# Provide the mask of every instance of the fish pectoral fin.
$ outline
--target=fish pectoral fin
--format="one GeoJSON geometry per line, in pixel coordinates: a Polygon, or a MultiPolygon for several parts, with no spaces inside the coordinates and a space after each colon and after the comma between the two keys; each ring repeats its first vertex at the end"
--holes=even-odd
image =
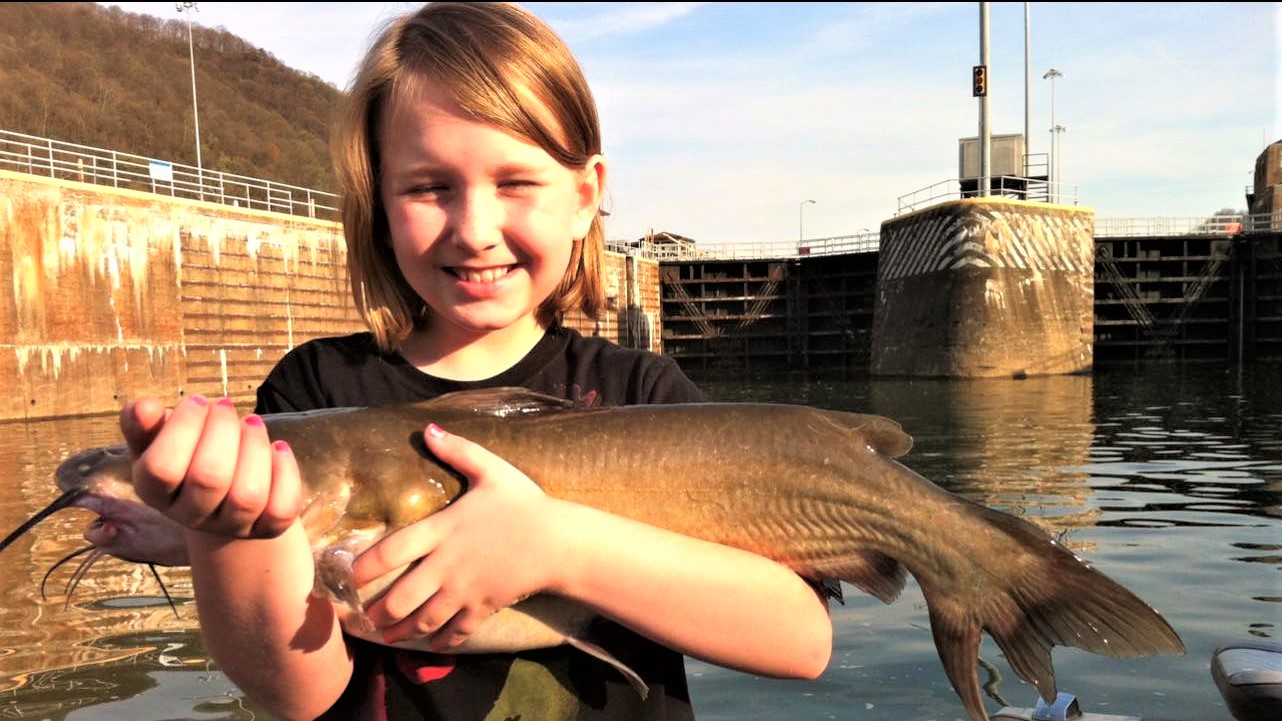
{"type": "Polygon", "coordinates": [[[848,582],[887,604],[896,600],[906,585],[907,574],[903,566],[897,560],[877,551],[867,550],[823,564],[816,564],[814,568],[826,578],[834,578],[848,582]]]}
{"type": "Polygon", "coordinates": [[[647,698],[649,691],[648,684],[634,671],[607,651],[599,646],[578,638],[567,636],[565,640],[567,644],[612,666],[622,674],[637,691],[643,700],[647,698]]]}
{"type": "Polygon", "coordinates": [[[367,633],[373,630],[373,624],[365,613],[355,584],[352,570],[355,556],[351,551],[341,547],[332,546],[322,550],[315,555],[315,580],[312,592],[314,596],[330,599],[344,606],[348,613],[344,625],[359,633],[367,633]]]}

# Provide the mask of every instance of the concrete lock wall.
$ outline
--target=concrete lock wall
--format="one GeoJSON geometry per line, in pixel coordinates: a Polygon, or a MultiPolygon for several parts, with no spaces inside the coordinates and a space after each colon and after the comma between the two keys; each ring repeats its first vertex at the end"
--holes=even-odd
{"type": "MultiPolygon", "coordinates": [[[[363,330],[351,302],[342,229],[337,223],[0,171],[0,420],[110,413],[138,395],[156,395],[171,403],[188,392],[230,397],[242,410],[252,406],[255,387],[283,354],[308,338],[363,330]]],[[[599,322],[572,316],[566,324],[621,342],[658,349],[658,263],[608,254],[605,271],[608,308],[599,322]]]]}
{"type": "Polygon", "coordinates": [[[1089,371],[1092,365],[1094,270],[1094,211],[1085,208],[991,198],[977,198],[946,203],[883,223],[874,316],[871,367],[873,374],[972,378],[1075,373],[1089,371]]]}

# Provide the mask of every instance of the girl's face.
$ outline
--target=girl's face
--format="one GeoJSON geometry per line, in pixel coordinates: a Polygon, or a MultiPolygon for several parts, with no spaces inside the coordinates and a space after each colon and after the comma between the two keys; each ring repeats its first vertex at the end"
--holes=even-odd
{"type": "Polygon", "coordinates": [[[605,170],[603,158],[595,155],[583,169],[567,169],[537,145],[470,118],[436,86],[425,82],[421,90],[394,103],[379,130],[380,153],[383,160],[380,188],[397,264],[409,284],[431,309],[430,333],[444,332],[476,337],[500,330],[542,331],[534,315],[537,308],[558,287],[566,273],[574,240],[586,236],[599,205],[605,170]]]}

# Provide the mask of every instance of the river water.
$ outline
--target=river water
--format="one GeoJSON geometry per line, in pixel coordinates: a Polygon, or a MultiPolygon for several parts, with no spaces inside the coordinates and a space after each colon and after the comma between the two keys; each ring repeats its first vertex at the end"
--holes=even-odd
{"type": "MultiPolygon", "coordinates": [[[[702,384],[713,399],[800,403],[888,415],[900,421],[916,442],[905,463],[949,490],[1034,521],[1162,612],[1186,642],[1186,656],[1117,660],[1057,647],[1054,657],[1060,689],[1076,694],[1085,711],[1187,721],[1231,721],[1209,675],[1210,658],[1217,645],[1282,636],[1282,369],[1274,365],[1234,369],[1161,367],[1140,371],[1111,371],[1085,376],[983,381],[877,380],[702,384]]],[[[44,600],[38,591],[47,569],[77,547],[89,514],[78,510],[56,514],[0,556],[0,718],[138,721],[268,719],[211,665],[197,633],[189,580],[182,572],[160,571],[178,604],[177,618],[146,569],[107,559],[87,572],[68,606],[64,593],[74,562],[50,575],[44,600]]],[[[866,721],[951,721],[965,716],[936,655],[921,594],[912,580],[898,601],[886,606],[848,587],[845,605],[834,605],[835,649],[829,670],[816,682],[767,680],[692,661],[688,665],[696,710],[703,721],[842,719],[866,721]]],[[[0,501],[0,529],[10,529],[55,497],[50,474],[60,459],[80,448],[117,440],[113,417],[0,424],[0,474],[10,490],[0,501]]],[[[1037,694],[1015,677],[990,639],[980,649],[990,713],[1004,705],[1031,707],[1037,694]]]]}

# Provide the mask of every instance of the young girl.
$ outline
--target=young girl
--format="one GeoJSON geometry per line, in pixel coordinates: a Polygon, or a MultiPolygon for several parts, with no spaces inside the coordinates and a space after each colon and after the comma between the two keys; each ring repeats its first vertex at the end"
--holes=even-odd
{"type": "MultiPolygon", "coordinates": [[[[537,592],[557,594],[586,604],[601,614],[591,639],[639,673],[652,690],[644,700],[611,666],[567,646],[514,654],[446,655],[406,652],[344,636],[331,604],[311,597],[312,557],[301,525],[298,468],[288,446],[270,443],[259,415],[239,416],[230,402],[191,396],[167,411],[155,398],[132,403],[122,411],[122,426],[136,456],[135,482],[144,500],[185,525],[202,632],[216,663],[253,699],[283,719],[691,719],[682,654],[761,675],[811,678],[823,672],[831,650],[831,626],[823,598],[790,570],[753,554],[671,533],[544,495],[533,482],[500,458],[433,425],[424,431],[430,450],[469,478],[468,492],[447,509],[389,536],[356,561],[357,582],[414,564],[368,611],[388,642],[424,636],[438,652],[459,644],[495,611],[537,592]]],[[[368,52],[353,85],[335,143],[354,298],[371,332],[307,342],[284,357],[259,389],[256,413],[419,401],[462,389],[516,385],[593,405],[699,401],[699,392],[668,359],[583,337],[558,323],[573,308],[594,316],[603,302],[598,273],[604,247],[599,208],[607,178],[594,102],[575,59],[550,29],[524,10],[505,4],[433,3],[390,24],[368,52]]]]}

